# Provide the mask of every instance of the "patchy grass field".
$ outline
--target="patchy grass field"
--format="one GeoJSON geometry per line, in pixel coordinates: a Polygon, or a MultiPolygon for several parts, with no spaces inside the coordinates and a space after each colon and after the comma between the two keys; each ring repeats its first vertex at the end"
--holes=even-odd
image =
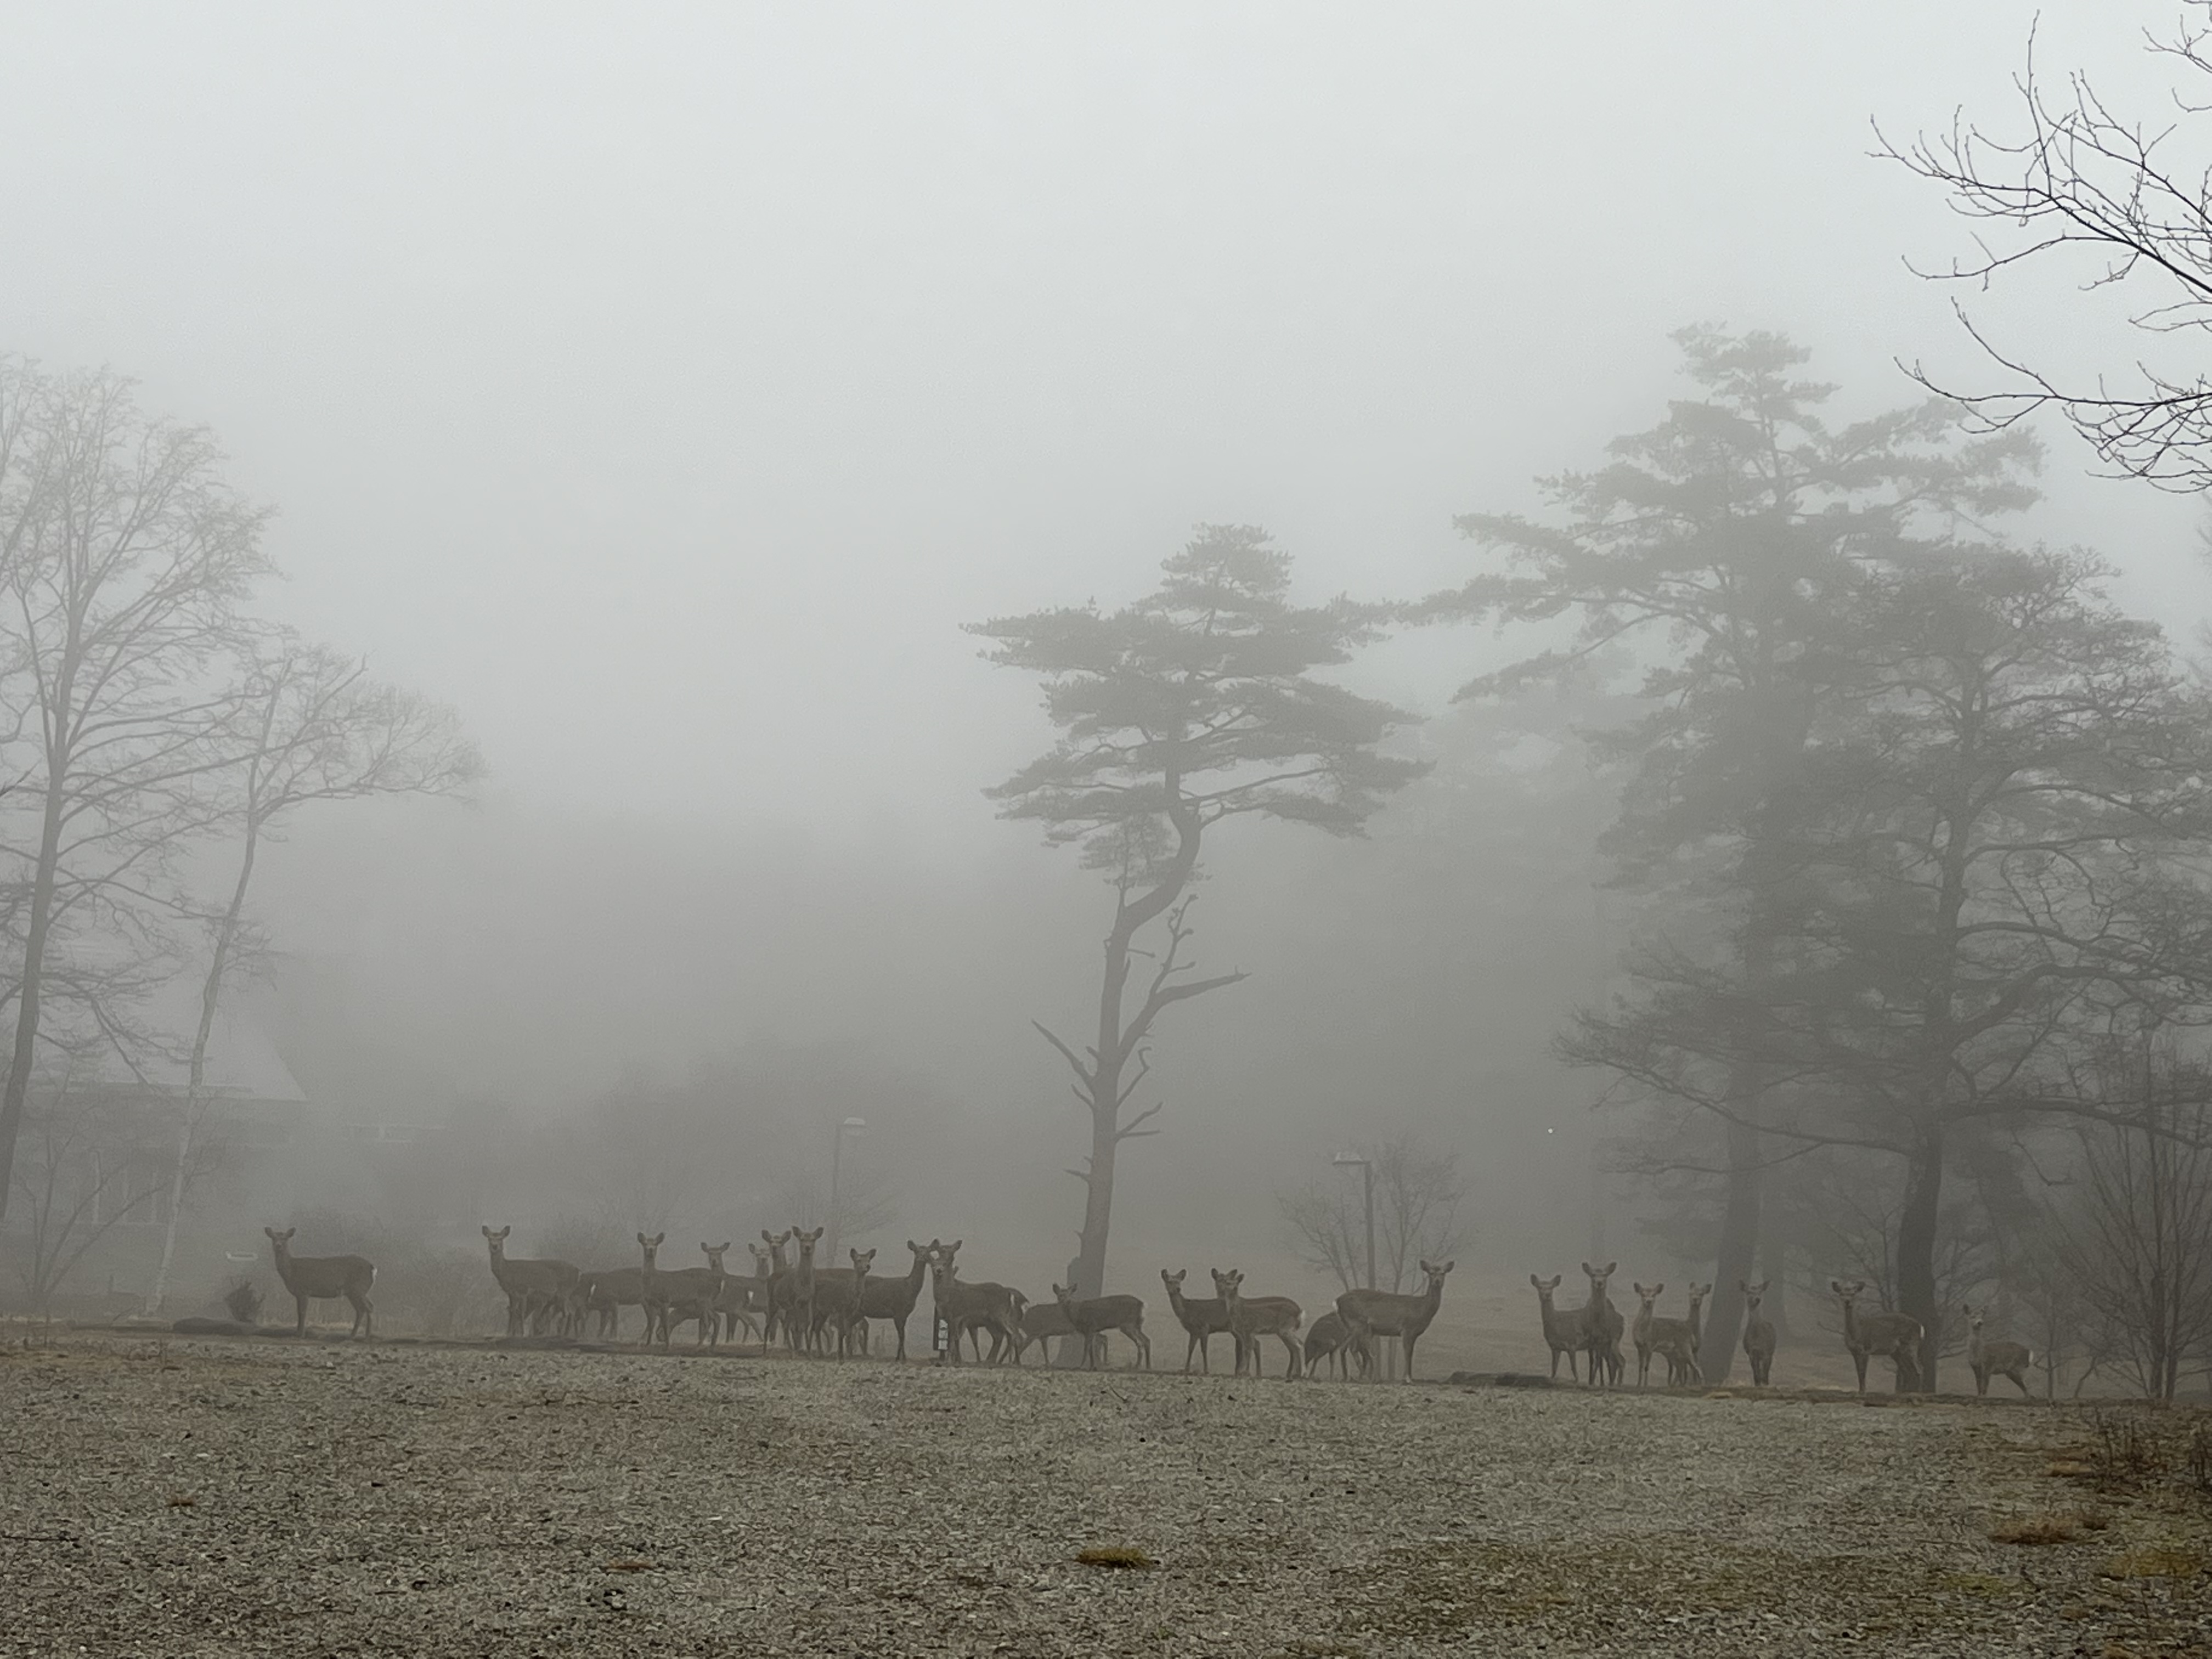
{"type": "Polygon", "coordinates": [[[1298,1655],[1560,1654],[2212,1655],[2212,1509],[2181,1478],[2185,1414],[2149,1419],[2154,1465],[2104,1490],[2091,1419],[2071,1408],[1947,1403],[1867,1408],[1846,1401],[1243,1382],[1164,1374],[1083,1374],[480,1347],[130,1339],[86,1334],[0,1352],[0,1653],[126,1655],[1298,1655]]]}

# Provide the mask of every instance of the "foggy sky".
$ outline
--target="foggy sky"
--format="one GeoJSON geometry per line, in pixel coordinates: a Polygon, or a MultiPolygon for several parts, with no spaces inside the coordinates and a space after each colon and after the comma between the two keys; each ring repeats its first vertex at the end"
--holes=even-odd
{"type": "MultiPolygon", "coordinates": [[[[0,349],[140,375],[147,407],[214,426],[245,489],[280,508],[270,545],[290,575],[265,607],[459,708],[494,768],[482,811],[350,810],[270,865],[279,944],[333,962],[377,1088],[572,1101],[637,1058],[668,1067],[744,1039],[860,1041],[929,1073],[1033,1173],[1036,1238],[1065,1234],[1075,1119],[1030,1017],[1065,1020],[1094,998],[1099,890],[980,793],[1049,742],[1033,684],[981,664],[961,623],[1057,603],[1132,599],[1199,520],[1265,523],[1297,558],[1302,596],[1411,597],[1473,569],[1454,513],[1537,507],[1534,476],[1588,464],[1683,392],[1668,331],[1693,321],[1790,332],[1843,388],[1838,419],[1917,399],[1898,357],[1972,383],[1984,374],[1939,289],[1909,273],[1969,246],[1939,194],[1869,154],[1871,116],[1902,138],[1965,106],[2002,128],[2033,17],[2047,65],[2083,64],[2152,113],[2162,83],[2134,33],[2169,10],[2100,0],[1808,7],[1683,4],[782,8],[15,6],[0,21],[0,349]]],[[[1549,1031],[1603,980],[1597,944],[1527,903],[1492,918],[1508,935],[1422,936],[1419,905],[1362,889],[1376,866],[1279,835],[1206,896],[1207,958],[1261,971],[1163,1038],[1175,1133],[1129,1160],[1126,1202],[1190,1226],[1235,1158],[1263,1237],[1267,1184],[1322,1164],[1346,1121],[1449,1124],[1483,1153],[1491,1195],[1536,1212],[1556,1189],[1516,1176],[1595,1085],[1548,1063],[1549,1031]],[[1351,940],[1381,915],[1406,936],[1351,940]]],[[[2193,550],[2195,504],[2085,476],[2085,453],[2054,432],[2048,501],[2017,532],[2100,547],[2126,570],[2121,599],[2187,636],[2212,592],[2193,550]]],[[[1971,301],[1979,320],[2070,367],[2131,362],[2141,343],[2054,270],[1971,301]]],[[[1443,630],[1379,650],[1348,671],[1362,688],[1432,714],[1498,645],[1443,630]]]]}
{"type": "MultiPolygon", "coordinates": [[[[793,823],[828,836],[999,836],[976,791],[1042,744],[1030,690],[978,665],[958,623],[1051,602],[1133,595],[1197,520],[1265,522],[1298,557],[1307,592],[1413,592],[1464,571],[1453,512],[1534,504],[1529,481],[1652,419],[1673,387],[1667,330],[1698,319],[1795,332],[1857,410],[1911,398],[1892,356],[1974,367],[1939,292],[1901,268],[1965,246],[1934,191],[1867,156],[1870,115],[1905,133],[1966,105],[1999,116],[2039,9],[2047,64],[2090,63],[2118,89],[2156,85],[2131,27],[2170,21],[2161,6],[2021,3],[1496,7],[375,8],[15,6],[0,60],[0,316],[6,342],[57,367],[106,362],[144,377],[149,405],[215,425],[249,489],[276,505],[286,613],[465,710],[507,796],[528,811],[599,806],[793,823]]],[[[2059,448],[2045,534],[2098,542],[2137,572],[2164,614],[2203,608],[2180,507],[2080,477],[2081,454],[2059,448]]],[[[1361,671],[1380,690],[1433,706],[1465,671],[1465,639],[1405,646],[1361,671]]],[[[2079,329],[2076,296],[2047,279],[1981,304],[1990,317],[2079,329]]]]}

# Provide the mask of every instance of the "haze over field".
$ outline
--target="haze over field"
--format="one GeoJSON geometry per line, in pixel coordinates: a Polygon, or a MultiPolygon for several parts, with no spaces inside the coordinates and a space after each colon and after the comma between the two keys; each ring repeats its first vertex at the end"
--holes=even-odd
{"type": "MultiPolygon", "coordinates": [[[[1870,150],[2006,102],[2027,47],[2152,107],[2172,81],[2136,39],[2171,8],[2087,0],[1807,8],[1689,0],[1656,6],[574,7],[26,6],[10,11],[0,63],[0,346],[58,372],[106,366],[137,379],[143,408],[211,427],[285,576],[264,606],[456,713],[489,767],[470,806],[415,798],[306,811],[267,852],[252,908],[278,957],[254,1004],[311,1101],[354,1124],[419,1124],[492,1111],[516,1139],[667,1089],[756,1092],[791,1139],[732,1151],[727,1178],[659,1194],[678,1228],[780,1226],[847,1113],[871,1120],[852,1152],[887,1239],[963,1233],[1042,1285],[1081,1218],[1067,1067],[1030,1026],[1094,1024],[1109,890],[984,795],[1052,744],[1035,676],[991,665],[967,623],[1146,595],[1198,525],[1264,526],[1294,562],[1292,601],[1413,601],[1490,568],[1455,515],[1547,511],[1537,478],[1584,469],[1694,395],[1673,331],[1775,331],[1808,349],[1834,425],[1921,398],[1899,362],[1969,384],[1988,369],[1951,307],[2081,379],[2138,355],[2124,317],[2054,278],[1965,295],[1915,276],[1972,246],[1942,192],[1870,150]]],[[[1387,638],[1319,676],[1414,714],[1379,749],[1437,763],[1345,840],[1255,819],[1211,829],[1191,920],[1201,970],[1250,977],[1161,1021],[1142,1093],[1163,1133],[1122,1152],[1114,1277],[1149,1282],[1163,1251],[1291,1261],[1279,1203],[1350,1143],[1408,1135],[1459,1160],[1462,1262],[1516,1280],[1595,1249],[1696,1260],[1653,1188],[1594,1172],[1602,1077],[1553,1057],[1574,1009],[1615,993],[1633,908],[1595,848],[1619,797],[1572,739],[1597,706],[1454,704],[1457,687],[1565,633],[1392,623],[1387,638]]],[[[2106,477],[2056,423],[2037,507],[1999,527],[2019,544],[2092,545],[2118,567],[2112,597],[2188,648],[2212,601],[2194,500],[2106,477]]],[[[585,1201],[543,1199],[510,1167],[470,1196],[526,1235],[585,1201]]]]}

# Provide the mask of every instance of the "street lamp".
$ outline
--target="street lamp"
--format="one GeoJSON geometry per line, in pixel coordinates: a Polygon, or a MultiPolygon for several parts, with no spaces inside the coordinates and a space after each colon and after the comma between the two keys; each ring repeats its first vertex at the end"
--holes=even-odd
{"type": "Polygon", "coordinates": [[[1332,1158],[1333,1164],[1339,1167],[1359,1167],[1363,1173],[1366,1254],[1366,1288],[1373,1291],[1376,1287],[1376,1266],[1372,1162],[1368,1158],[1351,1152],[1340,1152],[1332,1158]]]}
{"type": "Polygon", "coordinates": [[[837,1260],[841,1218],[839,1192],[842,1151],[848,1134],[856,1135],[865,1131],[867,1127],[864,1119],[849,1115],[837,1125],[833,1141],[831,1176],[827,1225],[826,1264],[835,1265],[837,1260]]]}

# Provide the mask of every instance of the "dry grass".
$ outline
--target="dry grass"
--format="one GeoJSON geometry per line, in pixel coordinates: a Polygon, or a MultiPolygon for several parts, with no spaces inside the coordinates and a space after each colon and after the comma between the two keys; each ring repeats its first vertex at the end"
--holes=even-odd
{"type": "Polygon", "coordinates": [[[2206,1563],[2203,1553],[2194,1549],[2170,1545],[2148,1547],[2124,1553],[2106,1561],[2100,1570],[2104,1577],[2124,1579],[2165,1578],[2180,1580],[2194,1579],[2204,1572],[2206,1563]]]}
{"type": "Polygon", "coordinates": [[[1993,1542],[2024,1546],[2048,1546],[2074,1541],[2083,1529],[2081,1517],[2069,1514],[2046,1513],[2018,1517],[1997,1524],[1987,1534],[1993,1542]]]}

